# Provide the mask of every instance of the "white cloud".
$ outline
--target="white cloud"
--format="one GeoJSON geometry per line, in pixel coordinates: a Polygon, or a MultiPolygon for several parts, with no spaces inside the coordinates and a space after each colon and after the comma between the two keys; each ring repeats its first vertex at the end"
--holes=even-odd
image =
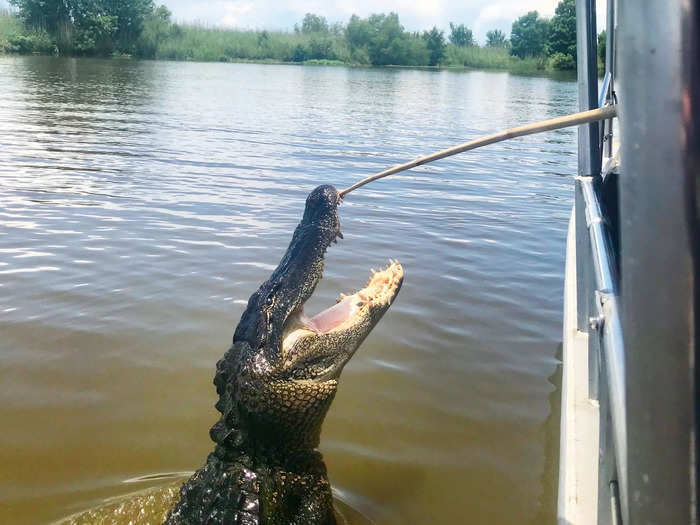
{"type": "MultiPolygon", "coordinates": [[[[283,3],[278,0],[231,0],[227,1],[183,0],[162,0],[173,11],[175,19],[181,21],[198,21],[213,25],[221,25],[229,27],[277,29],[290,30],[309,12],[324,16],[331,22],[346,22],[353,13],[363,17],[373,13],[397,12],[403,25],[410,31],[428,29],[434,25],[446,30],[450,22],[463,23],[472,29],[477,40],[483,42],[488,29],[500,29],[509,34],[513,20],[529,11],[536,10],[543,16],[551,17],[559,0],[468,0],[460,2],[452,2],[448,0],[337,0],[331,3],[324,0],[287,0],[283,3]]],[[[599,8],[599,29],[604,28],[604,0],[597,0],[599,8]]]]}
{"type": "Polygon", "coordinates": [[[222,2],[222,5],[224,12],[223,16],[221,20],[221,25],[227,27],[235,27],[241,25],[241,21],[253,11],[255,5],[251,2],[232,2],[222,2]]]}
{"type": "Polygon", "coordinates": [[[504,0],[497,2],[490,2],[481,8],[472,26],[474,33],[481,40],[489,29],[502,29],[507,35],[510,31],[510,28],[514,20],[530,11],[536,10],[541,16],[548,17],[553,16],[558,0],[534,0],[527,2],[523,2],[519,0],[504,0]]]}
{"type": "MultiPolygon", "coordinates": [[[[224,0],[156,0],[156,4],[162,2],[170,8],[176,20],[183,22],[200,22],[208,25],[257,29],[273,29],[290,30],[309,12],[324,16],[331,22],[346,22],[353,13],[363,17],[373,13],[397,12],[405,28],[412,31],[427,29],[435,25],[442,29],[447,29],[450,22],[463,23],[473,30],[476,40],[484,42],[486,30],[500,29],[509,34],[512,23],[515,19],[529,11],[536,10],[543,16],[552,17],[559,0],[464,0],[457,2],[446,0],[338,0],[331,2],[324,0],[224,0]]],[[[599,31],[605,28],[605,0],[596,0],[599,31]]],[[[0,6],[7,5],[7,0],[0,0],[0,6]]]]}

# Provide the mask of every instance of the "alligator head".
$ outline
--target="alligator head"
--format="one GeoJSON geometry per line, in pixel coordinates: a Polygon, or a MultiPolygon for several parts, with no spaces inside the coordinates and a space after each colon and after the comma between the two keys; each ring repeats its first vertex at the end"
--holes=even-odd
{"type": "Polygon", "coordinates": [[[179,501],[169,515],[167,523],[335,524],[330,487],[321,455],[317,451],[322,423],[335,395],[342,369],[394,300],[402,284],[403,269],[396,261],[381,271],[374,272],[366,286],[356,293],[341,296],[336,305],[312,317],[305,316],[304,306],[322,277],[325,252],[331,244],[342,238],[337,210],[341,198],[333,186],[319,186],[308,196],[304,214],[278,267],[251,297],[234,334],[232,347],[218,363],[214,381],[220,398],[215,407],[223,414],[209,434],[216,446],[204,465],[181,488],[179,501]]]}

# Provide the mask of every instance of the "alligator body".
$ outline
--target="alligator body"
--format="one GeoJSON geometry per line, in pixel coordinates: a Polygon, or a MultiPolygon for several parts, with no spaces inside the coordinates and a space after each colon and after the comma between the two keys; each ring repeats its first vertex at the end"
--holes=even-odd
{"type": "Polygon", "coordinates": [[[323,420],[334,398],[342,369],[394,300],[403,280],[403,270],[396,261],[373,275],[365,288],[349,296],[341,296],[336,305],[311,318],[304,316],[303,308],[322,276],[325,252],[331,244],[342,238],[337,210],[341,198],[332,186],[319,186],[308,196],[303,217],[279,266],[251,297],[234,334],[232,346],[217,364],[214,382],[219,398],[216,407],[223,415],[209,432],[216,447],[203,464],[180,489],[180,500],[166,518],[166,524],[326,525],[335,523],[332,494],[322,456],[317,450],[323,420]]]}

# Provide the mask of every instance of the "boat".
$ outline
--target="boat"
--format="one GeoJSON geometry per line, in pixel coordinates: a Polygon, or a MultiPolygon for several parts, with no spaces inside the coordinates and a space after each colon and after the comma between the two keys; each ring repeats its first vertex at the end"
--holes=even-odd
{"type": "Polygon", "coordinates": [[[700,0],[645,2],[630,0],[607,0],[605,74],[601,87],[597,70],[595,1],[576,0],[578,92],[580,111],[616,104],[618,119],[578,127],[578,171],[575,181],[575,198],[567,236],[564,299],[562,388],[557,515],[558,524],[698,524],[698,423],[700,416],[698,397],[698,275],[700,248],[699,198],[700,154],[700,0]]]}

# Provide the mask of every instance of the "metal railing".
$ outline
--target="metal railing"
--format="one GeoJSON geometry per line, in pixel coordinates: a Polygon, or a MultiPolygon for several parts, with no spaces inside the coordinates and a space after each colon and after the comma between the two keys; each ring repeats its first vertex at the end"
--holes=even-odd
{"type": "MultiPolygon", "coordinates": [[[[580,189],[585,207],[585,219],[590,249],[593,279],[577,292],[585,301],[593,297],[592,314],[588,320],[589,344],[589,352],[597,353],[592,361],[595,365],[590,371],[598,388],[593,388],[600,403],[601,435],[601,454],[615,454],[612,458],[601,457],[601,463],[613,462],[615,467],[613,476],[609,479],[599,479],[599,488],[609,487],[611,482],[617,481],[620,495],[620,511],[623,517],[627,515],[627,456],[625,378],[625,353],[618,304],[618,287],[615,275],[609,235],[594,185],[594,177],[577,177],[577,185],[580,189]],[[604,445],[608,434],[605,415],[609,411],[611,417],[612,429],[611,436],[614,446],[612,450],[604,445]],[[605,385],[600,384],[598,374],[604,375],[605,385]]],[[[604,516],[618,514],[614,507],[608,512],[603,512],[604,516]]],[[[609,469],[599,468],[599,473],[604,476],[609,469]]]]}
{"type": "MultiPolygon", "coordinates": [[[[610,223],[601,206],[602,179],[601,168],[605,140],[609,141],[606,155],[611,156],[611,122],[579,127],[579,168],[576,180],[576,219],[577,315],[578,331],[589,333],[589,396],[599,401],[599,445],[600,453],[598,469],[598,525],[628,523],[625,353],[618,301],[619,286],[611,240],[610,223]]],[[[598,93],[595,6],[595,0],[577,0],[578,80],[580,111],[612,103],[612,73],[614,0],[608,0],[607,70],[600,93],[598,93]]]]}

